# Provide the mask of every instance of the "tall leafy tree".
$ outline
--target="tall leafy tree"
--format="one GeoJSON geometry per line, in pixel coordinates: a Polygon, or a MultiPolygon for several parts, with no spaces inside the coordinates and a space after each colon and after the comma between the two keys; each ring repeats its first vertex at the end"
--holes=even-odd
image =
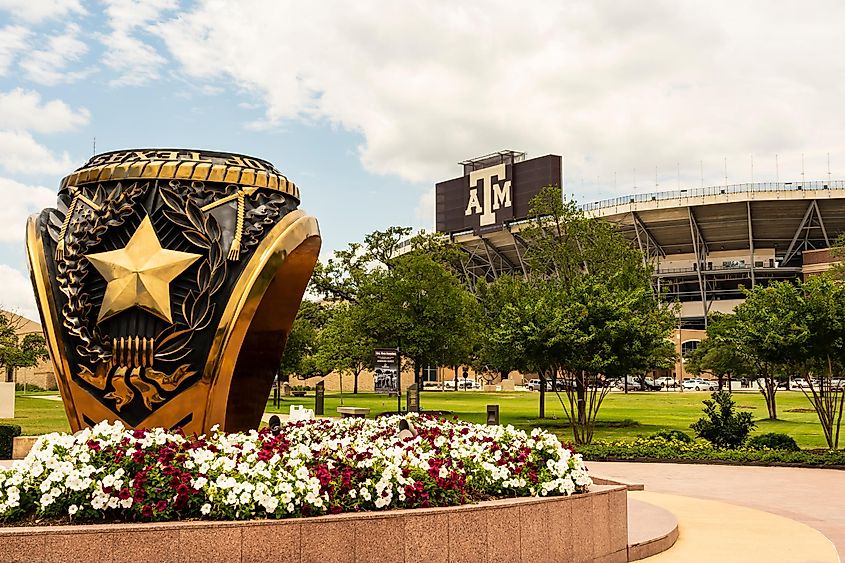
{"type": "Polygon", "coordinates": [[[335,370],[342,376],[349,373],[353,378],[353,393],[357,395],[359,386],[359,376],[364,370],[372,367],[376,342],[364,329],[359,317],[360,308],[357,304],[347,303],[340,303],[332,307],[332,313],[325,327],[319,332],[319,343],[315,357],[317,368],[325,374],[335,370]]]}
{"type": "Polygon", "coordinates": [[[746,300],[735,309],[735,322],[723,339],[733,344],[736,348],[754,367],[760,390],[765,399],[769,418],[773,420],[777,419],[777,409],[776,396],[779,379],[787,378],[795,373],[805,361],[805,350],[811,335],[803,313],[801,290],[792,282],[777,282],[767,286],[759,286],[746,291],[746,300]]]}
{"type": "Polygon", "coordinates": [[[816,412],[828,446],[832,449],[838,448],[841,425],[845,403],[845,389],[841,389],[840,381],[845,371],[845,284],[828,276],[812,277],[801,286],[803,301],[803,315],[809,329],[809,338],[804,349],[806,366],[805,372],[809,385],[809,389],[802,389],[816,412]]]}
{"type": "Polygon", "coordinates": [[[477,305],[449,265],[454,262],[455,248],[447,242],[435,236],[422,234],[408,239],[411,229],[404,227],[391,227],[367,235],[362,243],[354,243],[317,268],[311,284],[312,290],[331,299],[355,304],[357,329],[378,346],[400,346],[402,355],[409,361],[415,372],[415,380],[420,384],[423,367],[430,365],[453,365],[469,363],[475,331],[477,305]]]}
{"type": "MultiPolygon", "coordinates": [[[[591,440],[591,427],[608,387],[606,378],[631,375],[660,364],[667,349],[665,343],[674,322],[670,310],[652,294],[650,271],[643,258],[612,225],[600,219],[586,217],[572,201],[564,200],[560,188],[551,186],[543,189],[532,201],[529,224],[520,232],[527,242],[526,260],[530,266],[527,283],[533,288],[537,300],[543,302],[543,310],[536,311],[532,302],[522,303],[521,317],[525,324],[519,328],[526,346],[535,348],[532,362],[542,381],[564,377],[571,406],[567,411],[577,440],[591,440]],[[652,321],[651,327],[626,325],[623,319],[616,319],[608,326],[609,318],[601,318],[605,303],[613,303],[652,321]],[[615,339],[625,333],[643,348],[635,348],[615,339]],[[617,350],[612,343],[620,344],[617,350]]],[[[540,417],[545,413],[545,386],[543,382],[540,395],[540,417]]],[[[518,322],[520,314],[511,319],[518,322]]]]}
{"type": "Polygon", "coordinates": [[[428,365],[448,365],[456,363],[463,352],[468,356],[460,363],[469,362],[467,341],[473,339],[476,314],[476,302],[453,273],[424,252],[411,252],[392,261],[391,268],[374,270],[360,288],[359,301],[362,324],[373,339],[381,345],[399,346],[403,356],[409,359],[414,371],[416,382],[421,385],[422,368],[428,365]]]}
{"type": "Polygon", "coordinates": [[[686,357],[686,370],[690,373],[697,375],[704,373],[710,373],[716,376],[720,391],[726,378],[729,390],[731,380],[735,378],[754,377],[754,366],[747,355],[743,354],[729,336],[735,331],[736,317],[732,314],[715,313],[710,316],[706,332],[707,337],[686,357]]]}

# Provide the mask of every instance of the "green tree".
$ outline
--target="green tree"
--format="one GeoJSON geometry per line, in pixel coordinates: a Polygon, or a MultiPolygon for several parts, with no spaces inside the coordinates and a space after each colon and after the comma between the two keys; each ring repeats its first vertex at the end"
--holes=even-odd
{"type": "Polygon", "coordinates": [[[841,424],[845,402],[845,389],[841,389],[842,375],[845,371],[845,284],[828,276],[816,276],[803,283],[801,287],[803,306],[802,316],[806,321],[809,333],[804,351],[805,368],[802,372],[809,383],[809,388],[801,388],[817,413],[828,446],[832,449],[838,448],[841,424]]]}
{"type": "Polygon", "coordinates": [[[500,327],[500,336],[513,332],[507,340],[515,351],[525,347],[528,360],[541,378],[540,417],[545,415],[545,379],[551,379],[556,389],[558,376],[564,380],[570,407],[564,407],[573,425],[576,440],[591,440],[594,420],[608,387],[607,378],[633,375],[661,364],[668,348],[664,344],[674,323],[670,309],[652,294],[650,270],[642,256],[613,226],[604,220],[586,217],[573,201],[563,199],[560,187],[548,186],[531,201],[530,220],[520,233],[527,242],[526,261],[529,265],[527,285],[532,287],[530,300],[516,302],[510,311],[511,321],[523,323],[517,327],[500,327]],[[654,323],[651,327],[633,324],[636,319],[605,317],[604,303],[611,303],[654,323]],[[633,339],[634,347],[619,339],[622,334],[633,339]]]}
{"type": "Polygon", "coordinates": [[[359,378],[362,371],[372,367],[374,352],[376,343],[363,328],[359,318],[360,309],[358,305],[350,303],[340,303],[332,307],[331,316],[319,335],[319,343],[315,358],[317,368],[325,374],[336,370],[341,376],[346,373],[353,376],[353,393],[358,394],[359,378]]]}
{"type": "Polygon", "coordinates": [[[422,252],[412,251],[391,261],[390,268],[373,270],[361,286],[358,295],[362,325],[370,336],[382,346],[399,346],[403,356],[409,360],[413,368],[416,382],[421,386],[422,368],[429,365],[455,365],[462,354],[468,356],[460,363],[469,362],[467,341],[472,341],[476,315],[476,303],[454,274],[432,257],[422,252]]]}
{"type": "Polygon", "coordinates": [[[40,361],[48,358],[48,353],[43,335],[34,333],[27,334],[22,337],[18,334],[20,328],[27,321],[23,317],[9,313],[0,312],[0,369],[7,370],[34,366],[40,361]]]}
{"type": "Polygon", "coordinates": [[[328,314],[318,303],[305,299],[301,304],[287,340],[279,369],[280,380],[287,381],[293,376],[303,379],[321,374],[316,361],[316,355],[318,351],[319,337],[320,330],[327,320],[328,314]]]}
{"type": "Polygon", "coordinates": [[[732,343],[754,368],[760,390],[765,399],[769,418],[777,420],[776,394],[779,380],[794,374],[806,360],[805,352],[810,336],[803,310],[801,290],[792,282],[776,282],[767,286],[759,286],[745,291],[747,299],[735,309],[734,324],[723,338],[726,342],[732,343]]]}
{"type": "Polygon", "coordinates": [[[367,235],[362,243],[352,243],[346,250],[336,252],[333,258],[317,268],[312,279],[312,290],[331,299],[355,304],[357,325],[363,335],[379,346],[400,346],[402,354],[414,368],[416,383],[421,383],[422,368],[429,365],[455,365],[469,363],[476,331],[477,305],[455,274],[450,264],[455,263],[455,247],[442,238],[423,233],[408,239],[411,229],[404,227],[392,227],[367,235]]]}
{"type": "Polygon", "coordinates": [[[526,368],[525,358],[512,346],[506,345],[496,336],[496,332],[505,322],[506,306],[517,307],[530,291],[530,287],[521,277],[503,275],[489,283],[483,282],[476,284],[475,293],[479,306],[479,326],[477,331],[478,337],[475,344],[473,367],[478,371],[488,370],[497,374],[503,379],[512,371],[526,368]]]}
{"type": "Polygon", "coordinates": [[[697,375],[704,373],[710,373],[716,376],[720,390],[722,389],[724,380],[727,379],[729,391],[732,378],[754,377],[754,366],[750,362],[747,356],[740,351],[730,337],[735,330],[736,317],[732,314],[713,313],[709,318],[706,333],[707,337],[685,358],[686,362],[685,367],[688,372],[697,375]]]}

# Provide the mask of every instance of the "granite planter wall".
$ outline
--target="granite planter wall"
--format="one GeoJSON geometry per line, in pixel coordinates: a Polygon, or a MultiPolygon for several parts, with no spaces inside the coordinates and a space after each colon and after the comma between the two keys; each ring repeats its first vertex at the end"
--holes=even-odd
{"type": "Polygon", "coordinates": [[[589,493],[567,497],[507,499],[457,507],[360,513],[297,519],[232,522],[197,521],[189,522],[0,528],[0,561],[9,562],[216,562],[313,562],[318,563],[351,562],[529,562],[627,561],[627,507],[625,486],[595,485],[589,493]]]}

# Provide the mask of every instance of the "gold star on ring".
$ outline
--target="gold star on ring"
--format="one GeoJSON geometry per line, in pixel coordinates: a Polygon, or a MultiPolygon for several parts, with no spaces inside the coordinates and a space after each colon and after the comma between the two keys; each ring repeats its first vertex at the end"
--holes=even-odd
{"type": "Polygon", "coordinates": [[[172,324],[169,283],[202,256],[196,254],[171,250],[162,248],[148,215],[142,222],[123,249],[86,255],[86,257],[108,283],[98,318],[98,323],[134,306],[138,307],[172,324]]]}

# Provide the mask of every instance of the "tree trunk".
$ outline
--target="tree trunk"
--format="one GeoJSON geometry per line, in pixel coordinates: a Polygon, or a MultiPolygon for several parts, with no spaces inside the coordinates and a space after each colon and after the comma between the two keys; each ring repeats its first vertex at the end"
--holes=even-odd
{"type": "Polygon", "coordinates": [[[358,382],[361,371],[360,369],[359,369],[354,372],[353,387],[353,394],[358,394],[358,382]]]}
{"type": "Polygon", "coordinates": [[[731,393],[732,393],[732,376],[731,372],[728,372],[727,374],[728,388],[728,392],[731,393]]]}
{"type": "Polygon", "coordinates": [[[419,362],[415,360],[414,363],[414,381],[417,385],[417,388],[420,389],[422,388],[422,384],[421,377],[422,379],[421,366],[419,362]]]}
{"type": "Polygon", "coordinates": [[[575,378],[577,401],[577,420],[580,427],[581,427],[582,436],[587,426],[586,391],[586,376],[584,371],[581,371],[579,375],[575,378]]]}
{"type": "Polygon", "coordinates": [[[459,366],[455,366],[454,371],[454,387],[453,391],[457,392],[458,388],[458,380],[459,366]]]}

